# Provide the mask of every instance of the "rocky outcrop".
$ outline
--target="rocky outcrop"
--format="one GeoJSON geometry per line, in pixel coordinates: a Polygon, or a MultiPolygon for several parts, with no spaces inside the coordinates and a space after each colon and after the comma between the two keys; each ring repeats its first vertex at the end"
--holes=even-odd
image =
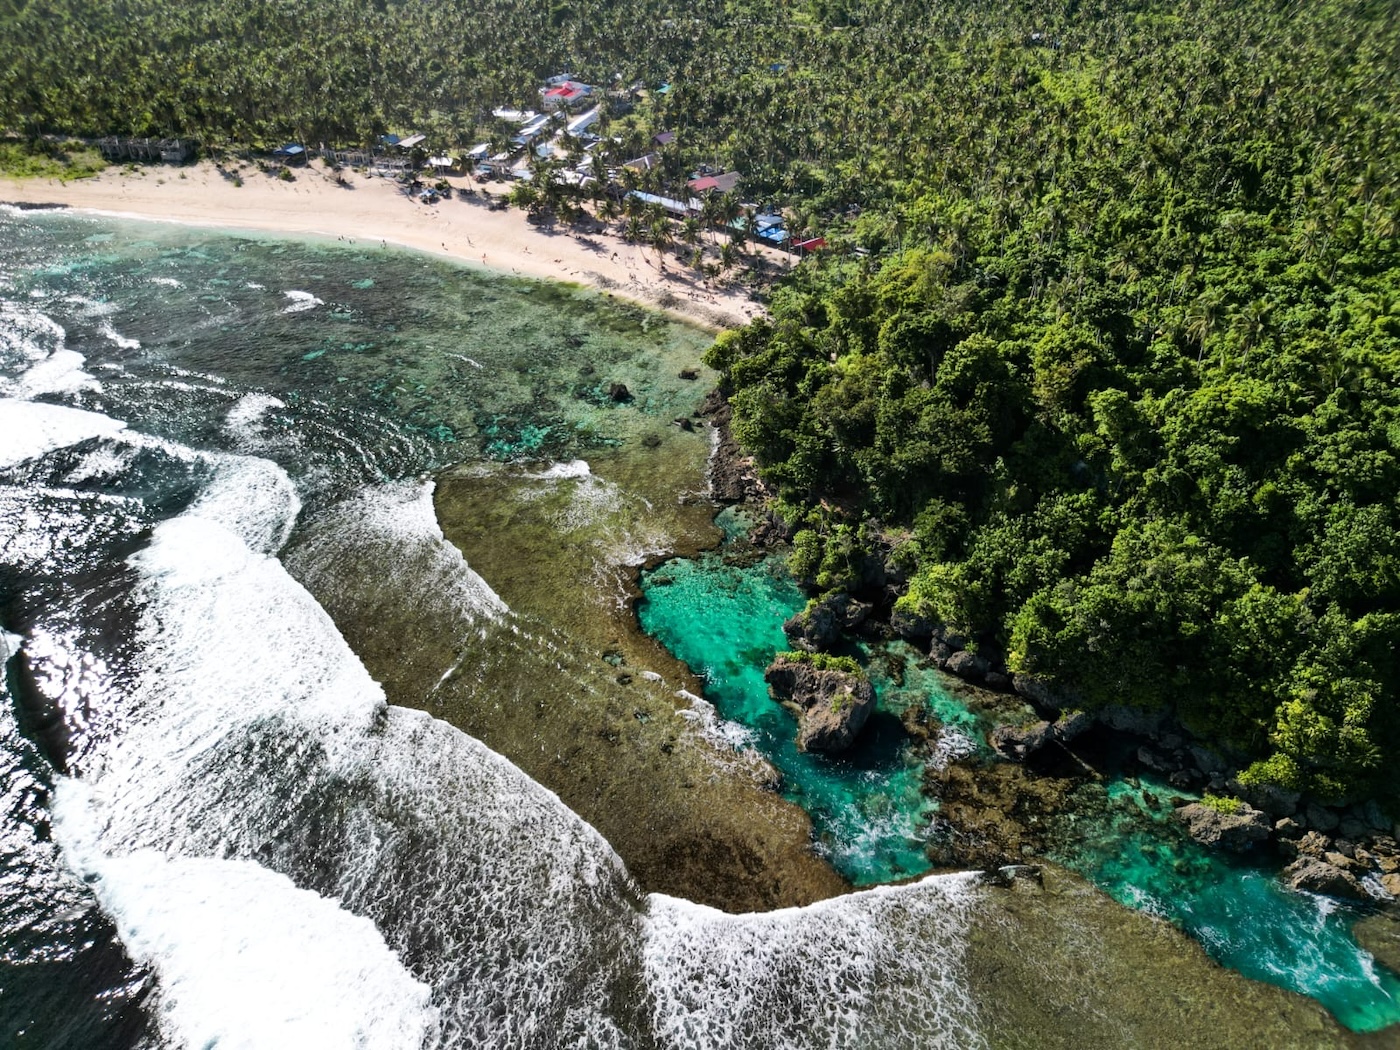
{"type": "Polygon", "coordinates": [[[795,711],[799,719],[797,745],[799,750],[837,754],[849,749],[864,725],[874,704],[874,689],[864,674],[829,668],[821,669],[809,662],[779,656],[764,673],[772,697],[795,711]]]}
{"type": "Polygon", "coordinates": [[[718,390],[713,390],[705,399],[696,414],[707,417],[719,433],[709,465],[709,479],[710,497],[718,503],[727,504],[762,502],[769,494],[768,489],[759,478],[754,460],[746,454],[732,434],[730,427],[731,409],[725,396],[718,390]]]}
{"type": "Polygon", "coordinates": [[[1064,693],[1048,683],[1028,675],[1017,674],[1012,676],[1012,688],[1016,693],[1042,709],[1051,710],[1060,710],[1068,707],[1077,706],[1075,698],[1064,693]]]}
{"type": "Polygon", "coordinates": [[[1369,898],[1354,874],[1322,858],[1304,854],[1283,870],[1283,876],[1288,885],[1294,889],[1352,900],[1364,900],[1369,898]]]}
{"type": "Polygon", "coordinates": [[[847,602],[845,595],[831,595],[809,602],[807,607],[786,621],[782,626],[790,644],[799,649],[814,653],[829,650],[839,638],[844,622],[847,602]]]}
{"type": "Polygon", "coordinates": [[[1053,730],[1057,739],[1063,743],[1067,743],[1076,739],[1092,728],[1095,723],[1091,714],[1081,710],[1065,712],[1053,725],[1053,730]]]}
{"type": "Polygon", "coordinates": [[[986,658],[964,649],[955,652],[947,659],[944,669],[965,679],[975,682],[982,682],[991,668],[986,658]]]}
{"type": "Polygon", "coordinates": [[[1229,812],[1201,803],[1191,803],[1176,810],[1175,817],[1186,825],[1188,833],[1195,840],[1209,847],[1244,853],[1269,838],[1273,824],[1264,813],[1242,802],[1235,811],[1229,812]]]}
{"type": "Polygon", "coordinates": [[[1050,722],[1042,721],[1029,726],[1000,725],[994,728],[989,736],[989,741],[993,748],[1004,755],[1017,761],[1024,761],[1056,738],[1050,722]]]}
{"type": "Polygon", "coordinates": [[[1230,789],[1254,806],[1276,818],[1291,816],[1296,812],[1301,796],[1299,792],[1286,789],[1273,785],[1261,785],[1253,786],[1241,784],[1237,781],[1230,781],[1230,789]]]}

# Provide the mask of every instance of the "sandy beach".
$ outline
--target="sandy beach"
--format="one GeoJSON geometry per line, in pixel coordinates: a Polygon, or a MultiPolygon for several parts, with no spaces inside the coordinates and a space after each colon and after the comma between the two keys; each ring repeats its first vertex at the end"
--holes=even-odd
{"type": "MultiPolygon", "coordinates": [[[[393,180],[344,171],[348,186],[340,185],[319,161],[295,170],[295,181],[280,180],[247,164],[240,171],[242,186],[207,160],[188,167],[109,168],[93,178],[61,182],[57,180],[0,180],[0,199],[11,202],[65,205],[74,209],[214,228],[251,229],[395,245],[519,275],[574,282],[680,316],[687,321],[714,330],[741,325],[764,311],[742,288],[706,284],[670,257],[663,273],[652,250],[628,242],[611,232],[590,233],[561,224],[549,229],[531,224],[521,209],[492,210],[482,192],[426,205],[408,197],[393,180]]],[[[447,180],[458,190],[480,186],[463,176],[447,180]]],[[[495,198],[509,191],[509,185],[486,184],[483,188],[495,198]]]]}

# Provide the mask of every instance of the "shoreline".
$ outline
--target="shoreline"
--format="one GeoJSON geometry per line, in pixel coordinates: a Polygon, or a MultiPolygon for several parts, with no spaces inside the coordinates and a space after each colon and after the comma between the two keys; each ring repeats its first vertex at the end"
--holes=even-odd
{"type": "MultiPolygon", "coordinates": [[[[464,176],[448,177],[454,198],[427,205],[406,196],[394,180],[344,171],[348,186],[339,184],[318,162],[296,170],[294,181],[285,181],[250,167],[238,173],[242,186],[208,160],[184,167],[110,167],[94,177],[63,182],[55,179],[7,179],[0,183],[0,193],[12,206],[60,206],[83,214],[177,224],[216,230],[238,230],[321,237],[350,243],[375,242],[509,275],[572,283],[661,312],[711,332],[742,325],[766,312],[742,287],[706,284],[676,262],[659,271],[654,252],[626,241],[611,229],[598,233],[560,224],[537,227],[519,209],[492,210],[481,187],[498,200],[510,186],[476,183],[464,176]],[[471,187],[476,195],[459,196],[471,187]]],[[[786,257],[753,247],[770,261],[786,257]]]]}

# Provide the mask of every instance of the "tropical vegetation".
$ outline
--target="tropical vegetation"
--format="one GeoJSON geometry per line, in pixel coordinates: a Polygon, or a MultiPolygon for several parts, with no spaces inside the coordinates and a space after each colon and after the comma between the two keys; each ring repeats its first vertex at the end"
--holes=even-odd
{"type": "MultiPolygon", "coordinates": [[[[748,201],[785,207],[792,232],[825,234],[831,249],[806,261],[773,294],[769,318],[722,337],[709,354],[732,398],[735,434],[755,455],[797,532],[794,551],[818,590],[850,585],[852,564],[877,551],[907,584],[902,609],[940,622],[1088,705],[1122,701],[1171,707],[1189,727],[1241,755],[1247,777],[1335,796],[1395,792],[1386,773],[1400,755],[1400,388],[1400,21],[1390,0],[1281,4],[1263,0],[946,0],[845,0],[524,4],[514,0],[206,0],[8,0],[0,6],[0,125],[29,142],[50,134],[194,134],[207,143],[370,142],[384,130],[422,129],[447,142],[500,133],[490,107],[530,99],[542,76],[565,69],[603,87],[644,82],[644,104],[603,121],[608,161],[648,150],[655,131],[674,130],[657,179],[673,183],[701,163],[742,171],[748,201]]],[[[655,240],[654,216],[635,214],[633,234],[655,240]]]]}

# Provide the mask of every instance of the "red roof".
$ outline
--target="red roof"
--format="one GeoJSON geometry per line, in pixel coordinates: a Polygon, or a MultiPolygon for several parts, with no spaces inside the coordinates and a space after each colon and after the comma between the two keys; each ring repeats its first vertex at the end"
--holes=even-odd
{"type": "Polygon", "coordinates": [[[688,186],[692,191],[701,192],[718,188],[719,182],[712,176],[705,176],[688,182],[688,186]]]}
{"type": "Polygon", "coordinates": [[[826,240],[822,237],[817,237],[806,240],[797,242],[795,247],[799,249],[809,251],[819,249],[826,246],[826,240]]]}
{"type": "Polygon", "coordinates": [[[552,98],[571,99],[577,97],[583,93],[580,88],[571,84],[567,84],[547,90],[545,93],[545,98],[552,98]]]}

